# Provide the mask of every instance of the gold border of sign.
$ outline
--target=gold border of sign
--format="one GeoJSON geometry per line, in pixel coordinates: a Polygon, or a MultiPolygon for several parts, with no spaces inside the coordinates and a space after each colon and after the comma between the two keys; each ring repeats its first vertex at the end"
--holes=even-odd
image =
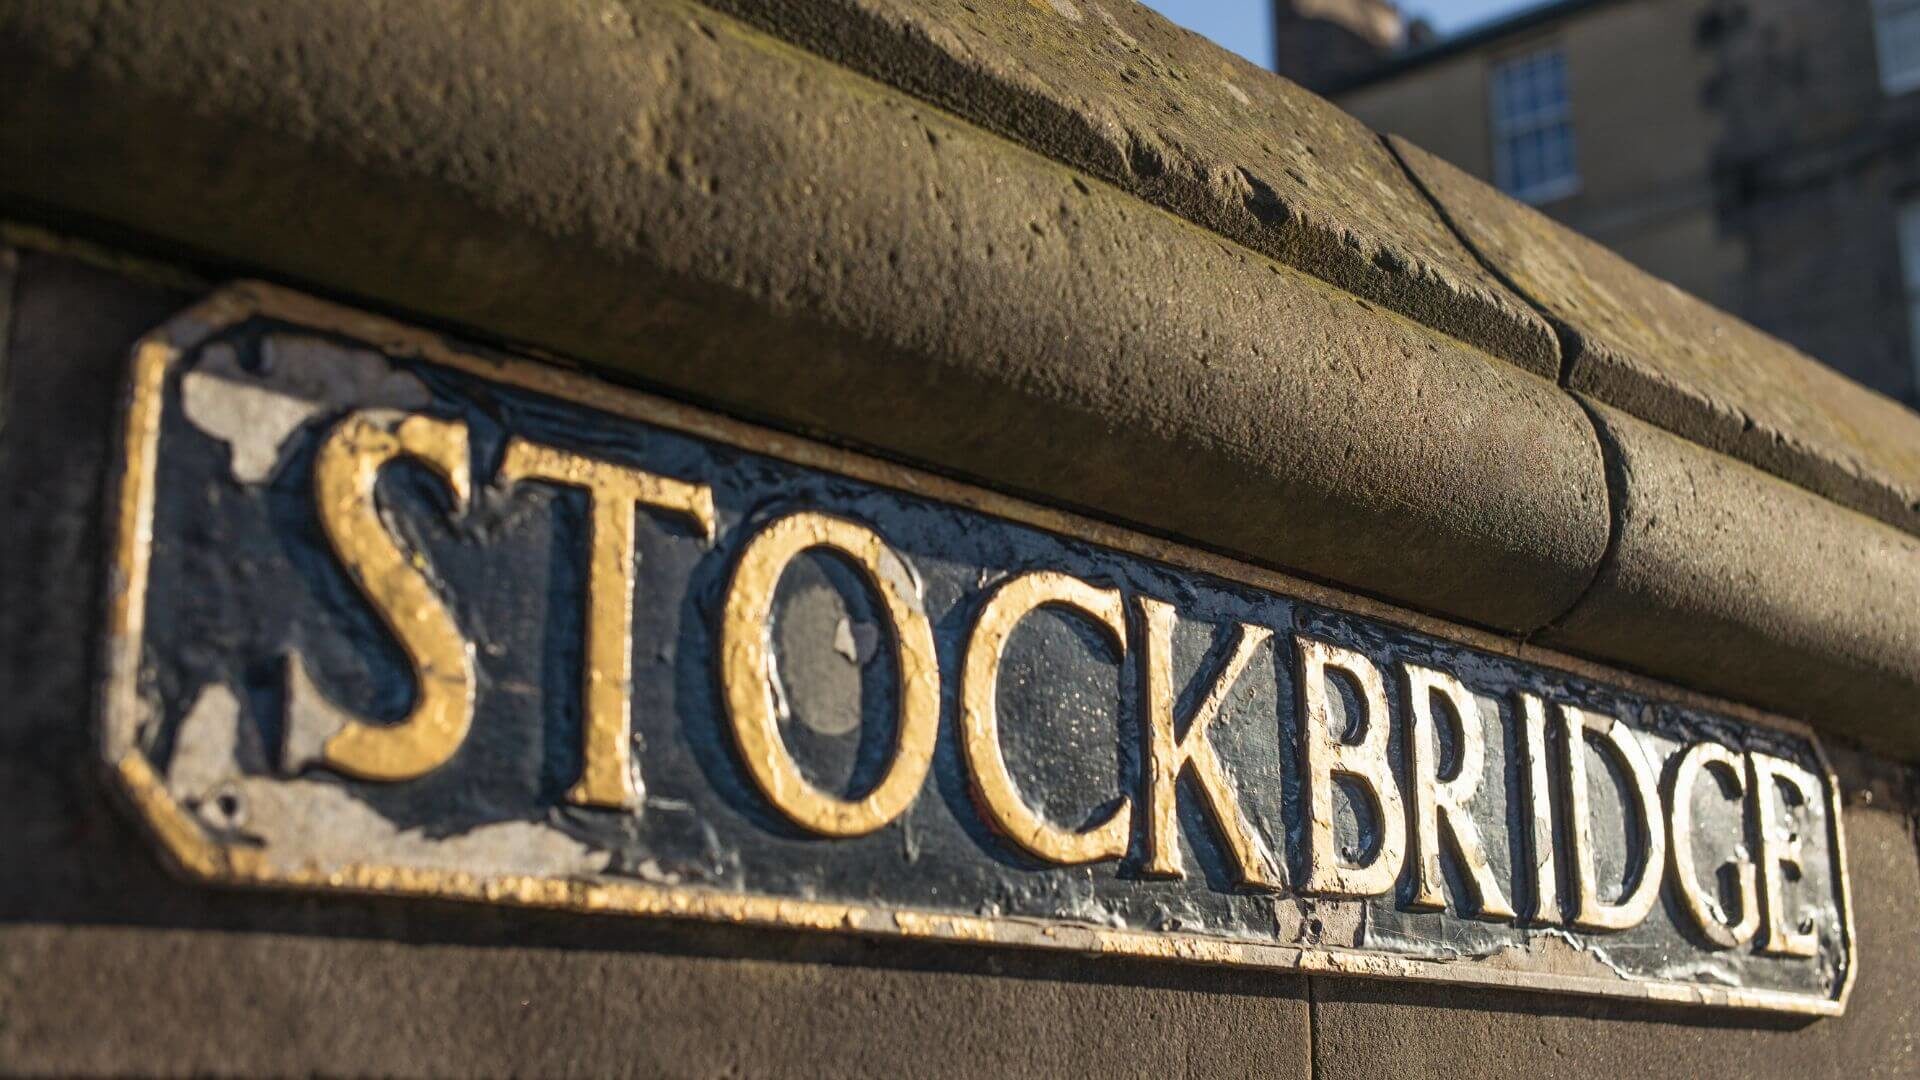
{"type": "Polygon", "coordinates": [[[1816,1015],[1842,1014],[1858,970],[1838,783],[1822,747],[1806,725],[1409,611],[1225,557],[793,435],[743,423],[547,363],[459,352],[437,335],[266,284],[244,281],[221,290],[141,339],[134,347],[109,579],[101,749],[109,769],[176,869],[193,878],[220,884],[404,895],[598,913],[656,916],[1169,959],[1308,973],[1339,973],[1816,1015]],[[212,839],[170,795],[135,740],[147,711],[137,687],[146,602],[159,438],[166,377],[179,358],[212,334],[258,315],[360,340],[393,355],[408,356],[608,413],[967,508],[1123,552],[1392,623],[1481,650],[1807,737],[1827,785],[1847,966],[1838,996],[1828,1000],[1780,991],[1559,974],[1499,966],[1499,961],[1442,961],[1330,947],[1245,942],[1186,934],[1119,930],[1029,918],[967,916],[734,894],[704,888],[457,872],[359,864],[277,871],[254,849],[212,839]]]}

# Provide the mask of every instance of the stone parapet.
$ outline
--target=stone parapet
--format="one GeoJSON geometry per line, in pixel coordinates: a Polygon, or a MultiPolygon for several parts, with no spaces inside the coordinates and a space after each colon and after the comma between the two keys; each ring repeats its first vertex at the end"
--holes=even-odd
{"type": "Polygon", "coordinates": [[[1577,407],[1547,381],[1166,213],[1102,182],[690,3],[623,8],[488,1],[451,20],[414,6],[374,14],[358,3],[300,5],[257,23],[200,3],[114,10],[68,52],[61,33],[88,28],[78,11],[49,12],[8,38],[27,86],[7,102],[0,182],[18,203],[84,213],[295,281],[530,345],[744,413],[904,457],[1504,630],[1526,632],[1568,608],[1592,574],[1607,532],[1600,452],[1577,407]],[[280,56],[277,79],[255,78],[258,56],[280,56]]]}
{"type": "Polygon", "coordinates": [[[1559,367],[1558,343],[1541,317],[1481,265],[1405,176],[1371,131],[1328,103],[1130,2],[1040,3],[1002,0],[962,5],[918,0],[837,0],[809,5],[760,0],[710,0],[707,6],[737,15],[769,32],[965,118],[1273,258],[1549,378],[1559,367]]]}
{"type": "MultiPolygon", "coordinates": [[[[1697,527],[1686,558],[1709,572],[1587,599],[1588,583],[1621,581],[1623,489],[1608,498],[1601,444],[1574,398],[1536,373],[1556,366],[1515,343],[1542,323],[1482,273],[1379,142],[1328,106],[1132,8],[1068,5],[992,18],[907,3],[728,6],[764,26],[922,96],[908,96],[695,3],[550,4],[470,0],[454,12],[327,2],[281,5],[8,6],[0,44],[18,87],[0,106],[0,190],[9,214],[194,264],[215,275],[242,269],[566,358],[754,417],[844,441],[1519,636],[1550,629],[1560,647],[1847,729],[1878,725],[1883,745],[1920,750],[1900,697],[1918,693],[1898,591],[1876,606],[1813,602],[1832,590],[1776,588],[1800,570],[1792,550],[1697,527]],[[1740,662],[1633,645],[1688,634],[1679,612],[1774,645],[1773,679],[1747,682],[1740,662]],[[1258,143],[1273,152],[1271,216],[1219,198],[1258,143]],[[1336,266],[1338,252],[1405,278],[1372,280],[1336,266]],[[1813,644],[1875,659],[1867,680],[1813,644]],[[1140,71],[1192,98],[1147,94],[1140,71]],[[1767,600],[1708,585],[1751,579],[1767,600]]],[[[1876,509],[1828,482],[1794,446],[1832,447],[1897,465],[1912,416],[1550,230],[1537,278],[1512,270],[1561,328],[1633,302],[1574,340],[1571,387],[1675,429],[1685,440],[1755,460],[1731,440],[1621,390],[1658,355],[1734,388],[1774,456],[1754,463],[1842,504],[1876,509]],[[1722,362],[1713,340],[1753,346],[1722,362]],[[1773,381],[1727,375],[1744,363],[1773,381]]],[[[1840,524],[1818,567],[1829,583],[1911,583],[1913,551],[1813,498],[1804,508],[1840,524]]],[[[1402,150],[1456,224],[1502,269],[1484,223],[1525,213],[1481,193],[1473,215],[1438,167],[1402,150]]],[[[1716,503],[1710,491],[1661,519],[1672,530],[1716,503]]],[[[1615,486],[1655,474],[1613,463],[1615,486]]]]}
{"type": "MultiPolygon", "coordinates": [[[[0,1071],[915,1074],[1640,1075],[1897,1075],[1911,1064],[1915,878],[1913,760],[1920,760],[1920,547],[1913,516],[1919,420],[1369,132],[1324,103],[1119,0],[951,5],[895,0],[446,0],[433,4],[0,2],[0,455],[0,806],[0,1071]],[[236,277],[255,277],[463,340],[476,365],[520,354],[795,433],[1041,504],[1398,605],[1406,620],[1467,623],[1483,657],[1567,653],[1810,722],[1837,752],[1831,852],[1851,866],[1845,1015],[1821,1019],[1351,978],[793,931],[588,917],[425,900],[222,890],[170,878],[99,768],[100,614],[124,580],[105,571],[129,350],[142,335],[236,277]]],[[[1272,906],[1320,935],[1336,907],[1300,889],[1272,906]]],[[[1547,930],[1532,942],[1597,978],[1606,963],[1547,930]]],[[[1499,739],[1502,785],[1522,769],[1499,739]]]]}
{"type": "Polygon", "coordinates": [[[1716,450],[1912,534],[1920,531],[1920,416],[1763,332],[1640,270],[1626,260],[1396,136],[1389,141],[1449,219],[1495,272],[1541,308],[1562,336],[1564,358],[1563,384],[1712,450],[1716,450]]]}
{"type": "Polygon", "coordinates": [[[1785,712],[1822,718],[1827,727],[1902,756],[1914,755],[1920,736],[1911,721],[1920,664],[1920,540],[1605,405],[1592,406],[1615,472],[1617,525],[1610,554],[1593,586],[1569,614],[1540,636],[1542,640],[1601,656],[1628,667],[1670,672],[1716,694],[1770,702],[1785,712]]]}
{"type": "MultiPolygon", "coordinates": [[[[105,575],[116,412],[123,402],[128,344],[201,294],[29,249],[18,257],[9,422],[0,432],[0,560],[0,692],[0,786],[9,820],[0,844],[0,1062],[23,1073],[312,1073],[620,1075],[1054,1075],[1077,1073],[1316,1076],[1572,1075],[1692,1076],[1716,1061],[1753,1076],[1894,1076],[1904,1071],[1914,1006],[1901,988],[1915,976],[1912,772],[1844,749],[1836,755],[1862,975],[1843,1016],[1823,1020],[1510,990],[1428,985],[911,941],[872,941],[801,931],[559,914],[422,900],[211,888],[171,876],[97,764],[95,705],[103,659],[93,644],[111,587],[105,575]]],[[[1650,494],[1685,489],[1660,451],[1674,437],[1604,411],[1611,451],[1653,476],[1650,494]]],[[[1629,519],[1650,535],[1624,543],[1622,578],[1667,559],[1674,532],[1637,507],[1629,519]]],[[[1676,458],[1744,471],[1757,498],[1792,501],[1788,486],[1694,447],[1676,458]]],[[[1734,528],[1758,529],[1739,509],[1718,508],[1734,528]]],[[[1731,650],[1751,644],[1737,629],[1718,642],[1731,650]]],[[[1677,636],[1651,647],[1692,652],[1677,636]]]]}

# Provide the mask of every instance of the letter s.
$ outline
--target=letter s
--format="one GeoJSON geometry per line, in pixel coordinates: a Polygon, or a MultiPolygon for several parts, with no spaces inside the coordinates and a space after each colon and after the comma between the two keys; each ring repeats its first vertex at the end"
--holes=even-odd
{"type": "Polygon", "coordinates": [[[470,496],[469,441],[465,424],[384,409],[366,409],[350,414],[336,425],[319,449],[314,468],[314,491],[319,519],[337,558],[407,653],[419,692],[408,715],[397,724],[371,723],[332,703],[313,685],[296,653],[288,658],[288,765],[293,768],[310,760],[363,780],[402,781],[420,777],[448,761],[466,738],[474,715],[475,671],[472,650],[421,569],[388,532],[374,501],[375,488],[381,468],[403,457],[427,464],[452,489],[456,511],[464,508],[470,496]],[[318,750],[300,751],[317,740],[318,750]]]}

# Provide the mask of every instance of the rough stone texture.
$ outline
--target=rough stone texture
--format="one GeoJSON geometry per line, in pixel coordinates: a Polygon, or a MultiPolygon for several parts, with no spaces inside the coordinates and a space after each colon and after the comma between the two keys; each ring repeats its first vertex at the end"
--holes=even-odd
{"type": "MultiPolygon", "coordinates": [[[[1548,386],[1079,176],[689,7],[482,3],[441,7],[179,3],[0,5],[0,186],[7,210],[170,246],[561,351],[706,399],[1044,494],[1494,625],[1530,628],[1570,603],[1601,556],[1600,459],[1582,418],[1548,386]]],[[[208,892],[169,879],[95,773],[91,737],[105,476],[127,342],[192,298],[29,253],[21,261],[0,459],[0,996],[0,1068],[23,1071],[797,1074],[1456,1075],[1469,1063],[1493,1075],[1898,1075],[1912,1071],[1920,905],[1907,779],[1854,781],[1848,820],[1863,976],[1845,1019],[1804,1024],[1598,1002],[657,923],[632,923],[393,901],[208,892]]],[[[1623,416],[1604,413],[1626,494],[1610,568],[1555,639],[1752,700],[1798,700],[1821,722],[1896,742],[1912,710],[1910,540],[1623,416]]]]}
{"type": "Polygon", "coordinates": [[[1910,759],[1920,754],[1920,728],[1914,708],[1920,659],[1920,541],[1607,406],[1594,405],[1594,414],[1616,470],[1616,533],[1607,561],[1583,601],[1539,640],[1721,694],[1819,720],[1822,725],[1910,759]]]}
{"type": "MultiPolygon", "coordinates": [[[[615,930],[589,948],[417,943],[293,932],[223,932],[116,926],[0,925],[0,1057],[10,1070],[50,1074],[759,1077],[1204,1076],[1308,1077],[1308,1025],[1303,978],[1136,965],[1037,963],[1033,956],[924,954],[907,958],[852,943],[838,955],[776,955],[792,941],[739,932],[735,943],[775,957],[683,954],[687,944],[662,931],[644,945],[615,930]]],[[[474,913],[438,912],[455,923],[474,913]]]]}
{"type": "Polygon", "coordinates": [[[1282,975],[672,923],[588,918],[420,902],[212,891],[172,880],[97,774],[92,739],[105,474],[128,341],[193,298],[44,255],[22,255],[8,407],[18,421],[0,432],[0,740],[0,1070],[38,1073],[840,1075],[1461,1075],[1464,1060],[1493,1075],[1901,1075],[1913,1060],[1920,898],[1905,774],[1843,760],[1863,975],[1846,1018],[1807,1024],[1592,1001],[1282,975]]]}
{"type": "Polygon", "coordinates": [[[1916,863],[1911,776],[1862,762],[1850,770],[1843,761],[1839,769],[1849,802],[1844,816],[1856,909],[1860,971],[1846,1015],[1812,1022],[1560,999],[1525,993],[1423,988],[1379,982],[1313,980],[1315,1077],[1324,1080],[1360,1077],[1394,1080],[1471,1076],[1485,1080],[1592,1077],[1634,1078],[1763,1077],[1851,1080],[1913,1076],[1920,1037],[1920,1006],[1911,990],[1920,976],[1920,867],[1916,863]]]}
{"type": "Polygon", "coordinates": [[[1643,272],[1621,258],[1396,136],[1390,142],[1471,245],[1507,280],[1550,316],[1563,338],[1566,385],[1707,447],[1711,447],[1911,533],[1920,533],[1920,417],[1779,341],[1643,272]]]}
{"type": "Polygon", "coordinates": [[[1485,625],[1525,632],[1566,610],[1598,565],[1606,529],[1603,468],[1588,423],[1554,386],[926,106],[691,4],[488,0],[380,7],[342,0],[218,5],[169,0],[145,4],[0,5],[0,64],[18,75],[0,104],[0,201],[35,216],[89,215],[266,272],[584,359],[709,402],[962,473],[1485,625]]]}
{"type": "Polygon", "coordinates": [[[941,106],[1279,260],[1551,378],[1559,368],[1558,345],[1545,322],[1482,267],[1439,218],[1372,132],[1323,100],[1128,0],[981,0],[966,4],[917,0],[705,0],[780,36],[941,106]]]}
{"type": "Polygon", "coordinates": [[[59,259],[24,255],[14,352],[22,361],[9,394],[17,418],[0,439],[0,731],[0,1072],[10,1073],[823,1076],[847,1075],[1307,1074],[1305,981],[1278,975],[677,924],[570,917],[437,904],[216,892],[179,883],[160,870],[155,847],[111,801],[92,743],[104,523],[102,496],[128,342],[189,299],[170,290],[134,285],[59,259]]]}

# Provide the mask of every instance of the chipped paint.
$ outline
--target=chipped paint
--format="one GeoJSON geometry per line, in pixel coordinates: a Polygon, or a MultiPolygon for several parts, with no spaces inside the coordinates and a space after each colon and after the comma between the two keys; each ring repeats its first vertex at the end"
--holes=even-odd
{"type": "Polygon", "coordinates": [[[167,790],[176,798],[189,803],[202,803],[222,784],[245,773],[264,771],[265,763],[250,725],[243,726],[240,701],[224,683],[204,686],[179,727],[165,773],[167,790]]]}
{"type": "Polygon", "coordinates": [[[258,843],[265,872],[297,873],[308,868],[368,862],[452,873],[483,865],[508,875],[567,878],[605,873],[612,854],[590,847],[540,822],[503,822],[444,837],[433,836],[425,829],[396,829],[389,820],[336,783],[263,777],[238,777],[227,789],[246,806],[245,838],[258,843]]]}
{"type": "Polygon", "coordinates": [[[203,350],[199,362],[182,378],[182,407],[189,421],[231,447],[233,475],[245,484],[261,484],[271,477],[287,439],[306,421],[349,404],[417,410],[430,401],[429,391],[416,377],[397,370],[380,354],[364,350],[343,350],[311,337],[270,334],[260,345],[257,363],[250,368],[232,345],[214,344],[203,350]]]}

